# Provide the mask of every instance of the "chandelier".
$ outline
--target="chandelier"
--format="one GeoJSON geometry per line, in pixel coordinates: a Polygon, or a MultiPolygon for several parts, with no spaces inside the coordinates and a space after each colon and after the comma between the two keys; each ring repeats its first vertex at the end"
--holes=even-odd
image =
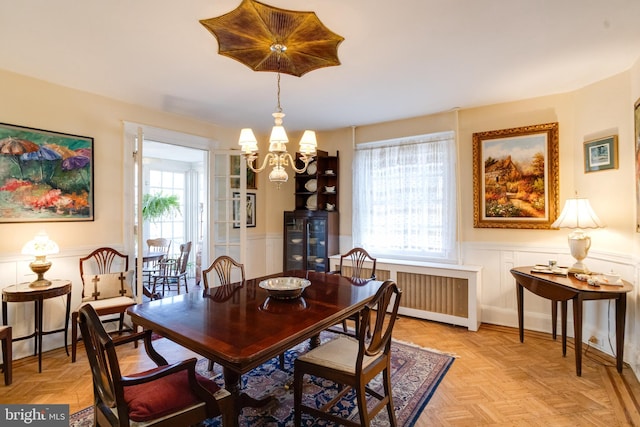
{"type": "MultiPolygon", "coordinates": [[[[289,140],[285,129],[282,124],[282,120],[285,115],[282,111],[280,100],[280,73],[277,73],[277,103],[276,112],[272,113],[274,123],[269,140],[269,150],[264,159],[261,166],[257,167],[255,164],[258,157],[258,145],[257,140],[251,128],[245,128],[241,130],[239,141],[243,155],[247,162],[247,166],[256,173],[263,171],[268,166],[274,167],[269,174],[269,181],[280,184],[288,180],[288,175],[285,168],[290,165],[298,173],[303,173],[316,153],[317,144],[315,132],[311,130],[305,130],[299,144],[299,160],[303,163],[301,168],[296,167],[296,161],[287,151],[287,144],[289,140]]],[[[284,50],[287,48],[280,44],[274,44],[274,49],[284,50]]]]}
{"type": "Polygon", "coordinates": [[[233,11],[217,17],[201,20],[201,24],[218,39],[219,48],[218,53],[239,61],[255,71],[277,72],[277,108],[273,115],[275,121],[269,141],[269,151],[260,166],[256,165],[258,154],[257,140],[252,130],[247,128],[241,130],[239,141],[244,156],[250,169],[257,173],[269,166],[274,167],[269,174],[269,180],[279,185],[289,179],[285,168],[290,165],[298,173],[304,172],[316,153],[316,141],[315,132],[309,130],[305,131],[300,141],[299,154],[297,160],[287,153],[286,146],[288,139],[282,121],[284,115],[280,103],[280,74],[284,73],[299,77],[315,69],[339,65],[337,54],[338,45],[345,39],[327,28],[318,18],[314,12],[288,10],[275,7],[253,0],[242,0],[241,4],[233,11]]]}

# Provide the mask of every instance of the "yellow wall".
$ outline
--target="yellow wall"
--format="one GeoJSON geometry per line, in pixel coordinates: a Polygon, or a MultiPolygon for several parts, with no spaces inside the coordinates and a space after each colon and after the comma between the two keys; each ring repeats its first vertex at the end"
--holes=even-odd
{"type": "Polygon", "coordinates": [[[236,131],[213,126],[209,124],[159,112],[67,88],[0,70],[0,116],[2,122],[60,132],[93,137],[95,166],[94,185],[95,222],[0,224],[0,255],[19,254],[26,238],[44,228],[62,249],[76,247],[95,247],[99,245],[121,246],[124,240],[123,231],[123,120],[207,137],[224,145],[237,138],[236,131]]]}
{"type": "MultiPolygon", "coordinates": [[[[562,209],[565,200],[575,194],[589,198],[595,211],[607,225],[606,229],[591,232],[594,243],[599,249],[628,254],[633,245],[635,205],[633,123],[632,111],[634,97],[631,93],[631,72],[625,72],[571,93],[462,110],[458,112],[458,163],[460,182],[461,242],[515,242],[559,246],[565,245],[567,232],[555,230],[482,229],[473,227],[473,173],[472,136],[474,132],[487,131],[553,122],[559,122],[560,201],[558,209],[562,209]],[[619,169],[585,174],[583,166],[583,142],[612,134],[619,135],[619,169]]],[[[387,139],[446,130],[456,130],[456,111],[441,114],[359,127],[355,131],[355,143],[387,139]]],[[[352,129],[347,128],[319,134],[319,146],[331,152],[340,149],[341,171],[340,191],[341,235],[351,235],[351,187],[352,129]]]]}

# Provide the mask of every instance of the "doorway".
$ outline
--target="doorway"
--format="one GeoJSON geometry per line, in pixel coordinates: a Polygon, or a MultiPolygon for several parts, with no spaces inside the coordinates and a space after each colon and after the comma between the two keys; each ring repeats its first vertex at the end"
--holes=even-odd
{"type": "Polygon", "coordinates": [[[144,203],[153,200],[173,200],[178,206],[165,214],[145,218],[145,213],[149,211],[143,208],[142,242],[146,242],[150,239],[164,238],[170,240],[169,259],[176,259],[179,255],[180,244],[192,241],[192,250],[189,257],[188,268],[188,278],[197,283],[200,279],[202,252],[208,246],[206,229],[207,225],[206,199],[207,189],[207,151],[188,147],[145,139],[143,143],[142,171],[143,183],[142,187],[143,207],[157,206],[157,203],[144,203]]]}

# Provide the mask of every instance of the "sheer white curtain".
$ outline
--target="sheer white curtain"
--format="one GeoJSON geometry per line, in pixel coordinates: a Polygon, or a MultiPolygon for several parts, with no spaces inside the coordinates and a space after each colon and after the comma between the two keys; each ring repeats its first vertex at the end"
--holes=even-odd
{"type": "Polygon", "coordinates": [[[354,176],[353,215],[353,240],[355,246],[360,246],[380,257],[447,262],[455,262],[457,257],[456,238],[457,210],[456,198],[455,145],[454,132],[439,133],[386,141],[360,144],[356,147],[353,172],[354,176]]]}

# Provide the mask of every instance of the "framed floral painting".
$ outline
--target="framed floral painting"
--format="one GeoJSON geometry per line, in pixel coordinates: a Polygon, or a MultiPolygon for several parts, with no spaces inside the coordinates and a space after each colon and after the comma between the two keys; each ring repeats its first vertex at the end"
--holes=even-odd
{"type": "Polygon", "coordinates": [[[8,124],[0,124],[0,223],[68,221],[90,221],[94,219],[93,187],[93,138],[8,124]]]}
{"type": "Polygon", "coordinates": [[[548,229],[557,217],[559,188],[558,167],[558,122],[516,128],[473,133],[474,176],[474,228],[517,228],[548,229]]]}

